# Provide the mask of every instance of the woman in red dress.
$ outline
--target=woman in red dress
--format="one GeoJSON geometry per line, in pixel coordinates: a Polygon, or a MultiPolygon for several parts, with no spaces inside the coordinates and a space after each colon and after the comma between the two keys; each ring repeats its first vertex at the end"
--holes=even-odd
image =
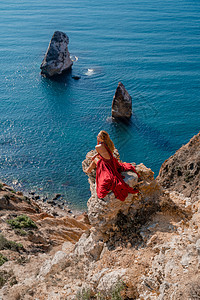
{"type": "Polygon", "coordinates": [[[123,180],[124,176],[121,175],[121,172],[128,171],[133,171],[139,176],[134,167],[129,163],[120,163],[113,155],[114,149],[114,145],[107,132],[102,130],[97,137],[97,142],[96,149],[98,153],[92,157],[92,161],[89,167],[87,168],[86,173],[90,173],[96,166],[96,189],[98,198],[103,198],[111,191],[114,193],[116,198],[122,201],[124,201],[129,194],[127,193],[136,194],[140,191],[131,187],[123,180]]]}

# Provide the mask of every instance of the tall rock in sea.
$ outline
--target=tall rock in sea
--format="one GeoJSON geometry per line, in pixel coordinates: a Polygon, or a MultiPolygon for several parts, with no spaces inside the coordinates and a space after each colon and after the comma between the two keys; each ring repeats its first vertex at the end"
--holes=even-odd
{"type": "Polygon", "coordinates": [[[69,70],[72,66],[73,63],[70,57],[70,54],[68,50],[69,39],[67,35],[64,33],[59,31],[55,31],[49,44],[47,51],[40,67],[41,71],[41,75],[45,77],[50,77],[61,74],[65,71],[69,70]]]}
{"type": "Polygon", "coordinates": [[[124,86],[121,82],[119,82],[115,94],[113,98],[112,105],[112,116],[113,118],[124,119],[128,119],[131,117],[132,113],[132,99],[128,92],[124,86]]]}

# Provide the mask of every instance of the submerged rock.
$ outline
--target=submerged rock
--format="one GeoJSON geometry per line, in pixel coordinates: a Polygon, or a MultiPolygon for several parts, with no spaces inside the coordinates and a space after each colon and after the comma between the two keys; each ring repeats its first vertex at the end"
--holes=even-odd
{"type": "Polygon", "coordinates": [[[68,50],[69,39],[67,35],[64,33],[59,31],[55,31],[53,35],[44,58],[40,67],[41,71],[41,74],[46,77],[50,77],[61,74],[65,71],[70,69],[71,68],[73,63],[70,57],[70,54],[68,50]]]}
{"type": "Polygon", "coordinates": [[[128,92],[125,88],[123,84],[120,82],[119,81],[115,94],[113,98],[112,105],[112,116],[113,118],[124,119],[128,119],[131,117],[132,113],[132,99],[128,92]]]}
{"type": "Polygon", "coordinates": [[[81,79],[81,76],[77,75],[73,75],[72,78],[75,80],[77,80],[81,79]]]}

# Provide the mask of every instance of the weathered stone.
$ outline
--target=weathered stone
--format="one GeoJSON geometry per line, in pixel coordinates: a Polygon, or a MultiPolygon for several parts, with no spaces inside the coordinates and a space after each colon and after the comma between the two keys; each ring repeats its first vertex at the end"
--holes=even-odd
{"type": "MultiPolygon", "coordinates": [[[[90,187],[92,194],[90,199],[89,199],[87,204],[88,208],[88,217],[91,224],[93,226],[104,232],[108,230],[112,227],[116,220],[117,215],[120,211],[127,215],[130,207],[133,203],[133,199],[136,199],[136,196],[129,194],[125,201],[123,202],[115,198],[114,192],[107,193],[109,194],[103,199],[98,199],[96,192],[96,186],[90,182],[91,186],[90,187]]],[[[124,181],[133,187],[137,184],[137,175],[133,172],[130,171],[122,174],[125,176],[124,181]]]]}
{"type": "MultiPolygon", "coordinates": [[[[127,198],[123,202],[117,199],[112,191],[105,197],[102,199],[97,198],[95,179],[95,170],[89,175],[89,179],[91,194],[91,198],[89,199],[87,204],[88,208],[88,216],[91,226],[93,226],[89,234],[84,234],[76,245],[75,249],[75,253],[80,256],[87,256],[94,260],[98,260],[104,247],[103,242],[106,242],[111,245],[111,241],[110,237],[113,236],[115,241],[122,238],[122,233],[120,228],[122,226],[127,235],[130,230],[131,239],[133,239],[134,226],[145,223],[147,218],[158,209],[158,205],[162,189],[154,179],[153,172],[142,164],[135,167],[140,175],[142,182],[140,186],[140,196],[129,194],[127,198]]],[[[125,182],[130,186],[133,187],[137,186],[138,182],[138,178],[137,174],[131,171],[123,173],[125,182]]],[[[82,163],[84,171],[90,162],[91,152],[86,155],[86,160],[82,163]]],[[[115,153],[119,153],[116,150],[115,153]]]]}
{"type": "Polygon", "coordinates": [[[185,196],[188,197],[200,199],[200,184],[199,186],[200,178],[200,133],[199,133],[191,139],[187,144],[183,146],[178,150],[177,150],[175,154],[166,160],[161,166],[157,180],[163,187],[169,190],[172,190],[180,192],[185,196]]]}
{"type": "Polygon", "coordinates": [[[70,69],[71,68],[73,63],[70,57],[70,55],[68,49],[69,40],[68,36],[64,33],[59,31],[55,31],[53,35],[44,58],[40,67],[41,71],[41,74],[46,77],[50,77],[61,74],[65,71],[70,69]]]}
{"type": "MultiPolygon", "coordinates": [[[[88,208],[88,217],[91,225],[104,234],[115,226],[118,219],[118,214],[121,213],[124,215],[130,215],[134,216],[135,213],[141,213],[144,206],[142,203],[148,204],[149,208],[154,207],[156,210],[156,205],[158,204],[160,195],[162,194],[162,189],[159,185],[154,179],[154,174],[150,169],[146,167],[142,164],[136,166],[137,171],[140,175],[143,182],[140,186],[141,195],[137,196],[130,193],[124,202],[116,199],[114,193],[110,192],[104,199],[100,199],[97,197],[95,181],[95,170],[89,176],[89,181],[91,193],[91,198],[89,199],[87,204],[88,208]]],[[[133,187],[137,186],[138,182],[138,177],[133,171],[129,171],[122,174],[125,176],[124,180],[129,186],[133,187]]],[[[85,160],[82,165],[84,170],[89,164],[90,162],[90,153],[88,153],[85,160]]]]}
{"type": "Polygon", "coordinates": [[[107,273],[103,276],[101,278],[97,287],[97,290],[101,292],[105,295],[111,294],[117,287],[120,288],[120,286],[122,283],[122,279],[125,275],[127,270],[125,269],[118,269],[120,270],[115,270],[107,273]]]}
{"type": "Polygon", "coordinates": [[[78,242],[75,246],[75,252],[74,250],[75,255],[79,256],[80,257],[86,256],[88,258],[92,260],[98,260],[100,256],[103,249],[104,244],[103,242],[103,238],[95,231],[96,232],[92,232],[88,237],[88,234],[84,233],[81,237],[78,242]]]}
{"type": "Polygon", "coordinates": [[[8,208],[10,204],[9,197],[3,196],[1,196],[0,199],[0,210],[3,209],[7,209],[8,208]]]}
{"type": "Polygon", "coordinates": [[[131,117],[132,113],[132,99],[128,92],[125,88],[123,84],[120,82],[119,81],[115,94],[113,98],[112,105],[112,117],[115,118],[124,119],[128,119],[131,117]]]}
{"type": "Polygon", "coordinates": [[[53,199],[54,200],[56,200],[62,196],[62,195],[58,193],[58,195],[57,193],[53,199]]]}
{"type": "Polygon", "coordinates": [[[68,255],[63,251],[59,251],[54,255],[53,259],[48,259],[50,260],[45,261],[44,265],[42,266],[39,273],[38,278],[43,277],[44,277],[50,273],[50,271],[52,275],[53,274],[62,270],[68,265],[69,265],[68,255]]]}

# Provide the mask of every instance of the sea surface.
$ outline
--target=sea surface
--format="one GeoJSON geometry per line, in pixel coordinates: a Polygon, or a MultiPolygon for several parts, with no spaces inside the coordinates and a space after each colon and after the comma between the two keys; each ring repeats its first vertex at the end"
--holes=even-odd
{"type": "Polygon", "coordinates": [[[26,1],[20,0],[16,1],[0,0],[0,151],[0,179],[19,190],[26,191],[33,190],[42,195],[46,195],[50,198],[57,193],[61,193],[65,201],[73,207],[84,209],[90,194],[87,176],[83,173],[81,164],[87,152],[95,147],[97,134],[102,129],[108,131],[123,161],[130,162],[143,163],[154,171],[157,177],[162,162],[170,156],[193,136],[199,132],[200,116],[200,1],[194,0],[147,0],[100,0],[86,0],[82,1],[70,0],[50,1],[32,0],[26,1]],[[65,32],[69,37],[69,51],[74,61],[72,72],[61,79],[54,81],[40,77],[40,66],[52,35],[57,30],[65,32]],[[112,100],[119,81],[123,83],[132,97],[133,107],[133,115],[129,124],[116,123],[110,118],[112,100]],[[72,79],[71,75],[80,75],[81,79],[77,81],[72,79]]]}

